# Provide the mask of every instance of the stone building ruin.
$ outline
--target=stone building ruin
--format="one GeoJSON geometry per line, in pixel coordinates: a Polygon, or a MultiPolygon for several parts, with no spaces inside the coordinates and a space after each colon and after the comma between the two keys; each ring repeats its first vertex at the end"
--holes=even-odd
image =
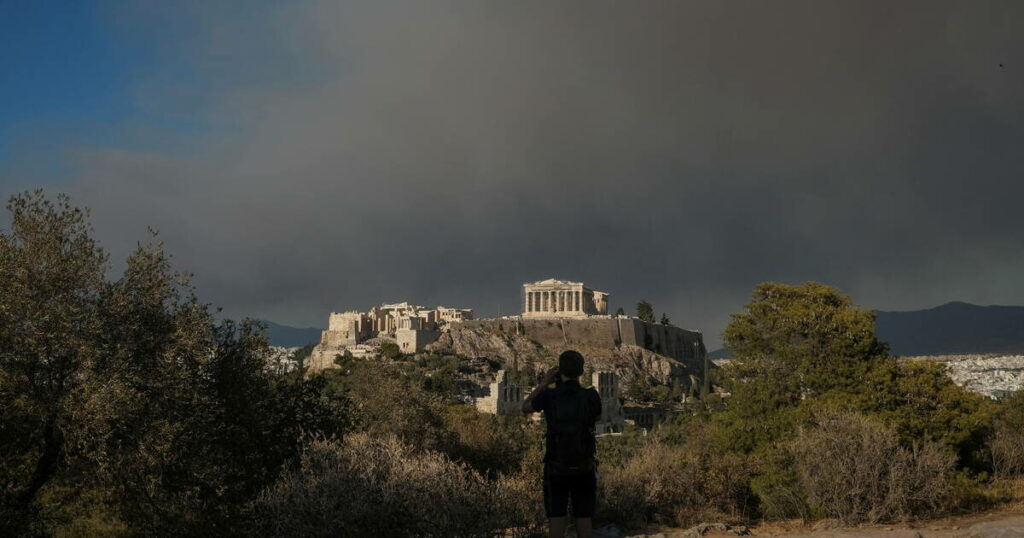
{"type": "Polygon", "coordinates": [[[577,317],[584,317],[596,315],[607,315],[608,301],[608,294],[590,289],[580,282],[571,282],[552,279],[523,284],[523,306],[522,317],[527,318],[577,317]]]}
{"type": "Polygon", "coordinates": [[[505,370],[499,370],[495,381],[489,385],[489,395],[476,400],[475,407],[481,412],[498,415],[513,415],[522,414],[521,408],[524,398],[524,388],[508,380],[505,370]]]}
{"type": "Polygon", "coordinates": [[[374,307],[368,312],[351,311],[342,313],[332,312],[329,316],[328,329],[322,332],[320,344],[332,347],[353,346],[374,337],[381,336],[396,337],[399,332],[404,330],[415,331],[436,331],[440,326],[451,322],[473,320],[473,311],[469,309],[462,309],[439,306],[434,310],[405,302],[393,304],[386,304],[374,307]]]}
{"type": "Polygon", "coordinates": [[[623,433],[625,425],[625,417],[620,395],[620,378],[616,373],[608,371],[601,371],[592,373],[592,385],[597,391],[601,399],[601,416],[595,426],[596,434],[623,433]]]}
{"type": "Polygon", "coordinates": [[[310,355],[310,371],[314,372],[333,367],[334,357],[347,351],[355,355],[366,356],[366,351],[362,344],[374,338],[383,337],[394,339],[402,353],[414,353],[423,350],[426,345],[435,341],[439,335],[439,329],[449,323],[474,320],[473,310],[438,306],[435,310],[405,302],[375,306],[367,312],[352,311],[344,312],[332,312],[329,317],[327,330],[322,331],[320,341],[310,355]]]}

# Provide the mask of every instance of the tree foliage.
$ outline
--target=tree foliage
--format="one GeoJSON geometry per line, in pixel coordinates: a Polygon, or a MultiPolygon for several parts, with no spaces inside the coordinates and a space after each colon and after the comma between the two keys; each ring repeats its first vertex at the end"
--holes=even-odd
{"type": "Polygon", "coordinates": [[[140,245],[127,261],[123,276],[113,282],[106,279],[107,257],[92,238],[86,214],[60,195],[54,203],[38,191],[12,198],[7,208],[13,213],[10,231],[0,235],[0,394],[5,412],[0,417],[1,535],[51,534],[101,503],[116,527],[142,535],[232,535],[246,503],[276,478],[283,463],[297,455],[303,430],[337,434],[347,428],[345,400],[324,398],[316,381],[277,382],[265,368],[269,350],[261,326],[254,322],[218,322],[192,292],[185,277],[173,271],[160,243],[140,245]]]}
{"type": "MultiPolygon", "coordinates": [[[[87,213],[62,196],[53,201],[36,191],[10,199],[11,226],[0,234],[0,525],[0,536],[246,536],[255,533],[338,534],[385,525],[395,535],[439,532],[427,518],[439,514],[466,535],[533,531],[540,496],[534,486],[543,447],[541,427],[521,417],[494,417],[455,404],[465,358],[427,355],[390,361],[355,359],[349,352],[336,358],[336,367],[314,376],[268,369],[270,353],[260,323],[216,320],[154,238],[128,256],[123,274],[111,281],[107,256],[92,238],[87,213]],[[393,499],[407,520],[374,520],[378,499],[393,499]],[[337,495],[331,511],[320,511],[322,491],[337,495]],[[483,498],[493,505],[451,506],[442,503],[483,498]]],[[[1016,395],[997,405],[954,385],[941,365],[926,361],[904,362],[891,358],[874,333],[874,316],[828,285],[760,284],[747,308],[734,316],[723,338],[736,360],[720,376],[731,396],[660,425],[650,434],[601,438],[601,459],[609,463],[605,509],[644,521],[691,522],[702,518],[833,514],[853,520],[899,518],[923,500],[929,510],[950,491],[946,471],[955,454],[960,470],[991,470],[1008,477],[1024,474],[1023,396],[1016,395]],[[892,464],[895,472],[879,476],[876,464],[858,467],[841,463],[852,450],[892,464]]],[[[683,385],[654,385],[646,380],[630,388],[638,400],[680,404],[683,385]]],[[[654,307],[641,300],[637,317],[654,323],[654,307]]],[[[380,351],[396,359],[402,355],[393,343],[380,351]]]]}
{"type": "Polygon", "coordinates": [[[808,423],[816,410],[831,409],[862,412],[879,418],[896,431],[905,444],[920,440],[936,441],[957,453],[962,463],[974,465],[989,423],[990,406],[982,396],[969,393],[954,384],[939,366],[929,362],[903,363],[888,355],[887,346],[875,337],[874,314],[856,307],[849,297],[826,285],[810,282],[798,286],[767,282],[759,285],[745,311],[734,315],[723,336],[725,345],[736,359],[725,369],[725,383],[732,394],[727,411],[717,416],[721,443],[734,450],[753,451],[793,436],[798,425],[808,423]]]}
{"type": "Polygon", "coordinates": [[[650,323],[655,323],[655,316],[653,306],[643,299],[642,301],[638,302],[636,308],[636,314],[638,319],[650,323]]]}
{"type": "Polygon", "coordinates": [[[402,354],[401,350],[398,345],[394,342],[383,342],[379,347],[378,353],[379,352],[381,356],[391,359],[395,359],[401,356],[402,354]]]}

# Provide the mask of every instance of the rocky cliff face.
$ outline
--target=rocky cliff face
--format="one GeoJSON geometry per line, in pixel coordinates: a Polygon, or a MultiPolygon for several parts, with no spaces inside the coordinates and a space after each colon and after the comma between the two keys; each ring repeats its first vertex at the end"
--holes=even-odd
{"type": "Polygon", "coordinates": [[[454,327],[442,333],[438,340],[426,346],[427,351],[445,354],[456,354],[472,358],[483,357],[495,360],[516,368],[553,358],[552,353],[539,344],[520,336],[477,328],[454,327]]]}
{"type": "Polygon", "coordinates": [[[627,381],[643,378],[662,384],[669,384],[673,379],[689,384],[700,378],[702,373],[677,360],[634,345],[625,344],[612,347],[600,343],[593,345],[582,343],[560,346],[544,346],[524,336],[506,332],[489,330],[485,327],[464,327],[456,326],[443,333],[437,341],[427,346],[428,351],[445,354],[457,354],[469,357],[485,357],[499,361],[511,368],[542,370],[556,363],[558,354],[569,348],[579,350],[594,369],[615,371],[627,381]]]}

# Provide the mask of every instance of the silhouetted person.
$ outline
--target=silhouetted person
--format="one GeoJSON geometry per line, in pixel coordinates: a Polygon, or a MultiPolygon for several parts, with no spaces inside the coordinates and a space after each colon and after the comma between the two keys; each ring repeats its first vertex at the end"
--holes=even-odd
{"type": "Polygon", "coordinates": [[[567,525],[567,510],[571,500],[578,538],[589,538],[592,534],[592,519],[596,498],[596,443],[594,425],[601,415],[601,401],[596,389],[580,387],[578,379],[583,372],[584,357],[576,351],[568,350],[559,355],[559,366],[548,371],[522,405],[524,414],[543,411],[547,427],[543,482],[545,511],[549,520],[551,537],[563,538],[567,525]],[[552,383],[556,383],[555,388],[547,388],[552,383]]]}

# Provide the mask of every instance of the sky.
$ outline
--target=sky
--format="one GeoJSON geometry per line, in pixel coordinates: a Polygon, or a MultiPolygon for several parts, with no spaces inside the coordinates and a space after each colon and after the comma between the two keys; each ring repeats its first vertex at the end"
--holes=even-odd
{"type": "Polygon", "coordinates": [[[1014,1],[545,2],[115,1],[0,0],[0,197],[40,187],[90,208],[96,234],[117,264],[153,227],[182,271],[191,272],[200,297],[235,317],[252,316],[294,326],[325,326],[328,313],[397,301],[473,308],[482,316],[519,313],[522,282],[553,278],[579,281],[610,294],[610,307],[632,311],[643,298],[681,327],[703,330],[711,347],[760,281],[819,281],[836,286],[865,308],[908,311],[957,300],[983,304],[1024,304],[1024,5],[1014,1]]]}

